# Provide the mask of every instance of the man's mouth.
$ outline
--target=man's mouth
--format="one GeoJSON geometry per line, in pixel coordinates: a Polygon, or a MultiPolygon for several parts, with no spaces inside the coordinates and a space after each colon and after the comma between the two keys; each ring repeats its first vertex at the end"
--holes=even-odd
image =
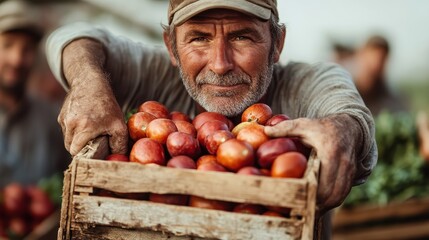
{"type": "Polygon", "coordinates": [[[201,85],[204,87],[208,87],[212,89],[216,89],[220,91],[230,91],[232,90],[241,88],[245,86],[247,84],[242,83],[241,84],[225,85],[209,84],[205,84],[201,85]]]}
{"type": "Polygon", "coordinates": [[[243,94],[243,92],[247,90],[247,88],[246,84],[226,85],[225,85],[204,84],[203,86],[202,84],[202,89],[204,89],[206,93],[214,97],[220,97],[224,98],[225,97],[230,98],[239,95],[243,94]]]}

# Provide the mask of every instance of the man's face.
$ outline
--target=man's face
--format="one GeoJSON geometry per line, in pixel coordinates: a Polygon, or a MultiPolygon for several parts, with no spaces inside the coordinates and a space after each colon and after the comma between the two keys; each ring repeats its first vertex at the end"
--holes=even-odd
{"type": "Polygon", "coordinates": [[[372,47],[365,47],[359,51],[357,55],[357,65],[355,83],[361,93],[370,92],[383,80],[383,76],[387,59],[387,54],[383,49],[372,47]]]}
{"type": "Polygon", "coordinates": [[[0,90],[8,91],[12,93],[15,91],[22,91],[25,85],[26,79],[32,66],[33,65],[36,51],[36,44],[32,36],[23,32],[12,32],[0,34],[0,90]]]}
{"type": "Polygon", "coordinates": [[[386,54],[384,50],[380,48],[372,47],[368,47],[362,51],[364,52],[362,53],[363,57],[362,61],[366,68],[369,73],[370,74],[376,77],[378,77],[383,73],[386,60],[386,54]]]}
{"type": "Polygon", "coordinates": [[[263,22],[257,19],[235,11],[221,10],[216,9],[204,12],[189,20],[176,28],[177,59],[172,57],[172,61],[179,66],[185,86],[189,93],[202,107],[208,111],[218,112],[227,116],[235,116],[241,113],[245,108],[261,99],[265,93],[271,81],[273,61],[276,61],[271,53],[272,45],[269,22],[263,22]]]}

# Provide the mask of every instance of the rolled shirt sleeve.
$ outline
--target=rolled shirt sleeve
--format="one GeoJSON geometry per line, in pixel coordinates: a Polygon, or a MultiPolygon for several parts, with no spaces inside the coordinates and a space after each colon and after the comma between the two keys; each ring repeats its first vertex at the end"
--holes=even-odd
{"type": "Polygon", "coordinates": [[[63,50],[68,44],[77,39],[84,38],[89,38],[101,42],[105,49],[106,57],[106,71],[110,78],[112,88],[116,97],[124,112],[136,107],[140,103],[148,100],[157,99],[168,106],[172,106],[175,101],[183,101],[187,109],[182,108],[177,109],[188,113],[191,100],[190,97],[185,95],[186,91],[181,91],[183,87],[178,69],[171,64],[167,51],[164,46],[148,46],[144,44],[134,42],[126,38],[114,35],[108,31],[102,28],[92,26],[87,23],[80,22],[61,27],[52,33],[47,40],[46,45],[46,53],[49,65],[54,75],[65,89],[69,91],[69,87],[63,73],[62,64],[62,54],[63,50]],[[172,94],[164,94],[171,90],[172,94]]]}

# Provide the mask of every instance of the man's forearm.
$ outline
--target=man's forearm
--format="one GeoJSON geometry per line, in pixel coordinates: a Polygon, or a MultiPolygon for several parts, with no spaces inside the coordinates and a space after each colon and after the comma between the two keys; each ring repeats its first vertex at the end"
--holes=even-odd
{"type": "Polygon", "coordinates": [[[103,135],[109,136],[109,145],[112,153],[125,153],[127,150],[128,135],[122,112],[116,100],[109,83],[108,76],[105,72],[104,67],[106,58],[102,44],[96,41],[88,39],[80,39],[74,41],[64,48],[62,56],[62,66],[64,75],[70,88],[70,90],[61,110],[58,120],[63,130],[66,149],[73,155],[77,154],[89,141],[103,135]]]}
{"type": "Polygon", "coordinates": [[[106,74],[104,70],[104,67],[106,59],[106,55],[102,44],[94,40],[86,38],[82,38],[74,41],[65,47],[62,56],[62,66],[64,75],[70,87],[72,88],[83,85],[88,86],[95,87],[108,84],[106,74]],[[91,81],[86,81],[91,78],[91,81]]]}

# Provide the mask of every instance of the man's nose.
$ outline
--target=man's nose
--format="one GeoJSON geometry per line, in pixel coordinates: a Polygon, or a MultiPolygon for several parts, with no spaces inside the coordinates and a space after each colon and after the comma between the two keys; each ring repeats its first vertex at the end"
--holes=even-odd
{"type": "Polygon", "coordinates": [[[234,66],[232,56],[232,49],[229,47],[227,42],[223,39],[217,39],[214,43],[212,50],[211,48],[210,65],[210,70],[219,75],[223,75],[232,70],[234,66]]]}
{"type": "Polygon", "coordinates": [[[21,50],[13,49],[15,50],[10,53],[9,62],[11,65],[17,67],[23,65],[25,61],[25,52],[21,50]]]}

